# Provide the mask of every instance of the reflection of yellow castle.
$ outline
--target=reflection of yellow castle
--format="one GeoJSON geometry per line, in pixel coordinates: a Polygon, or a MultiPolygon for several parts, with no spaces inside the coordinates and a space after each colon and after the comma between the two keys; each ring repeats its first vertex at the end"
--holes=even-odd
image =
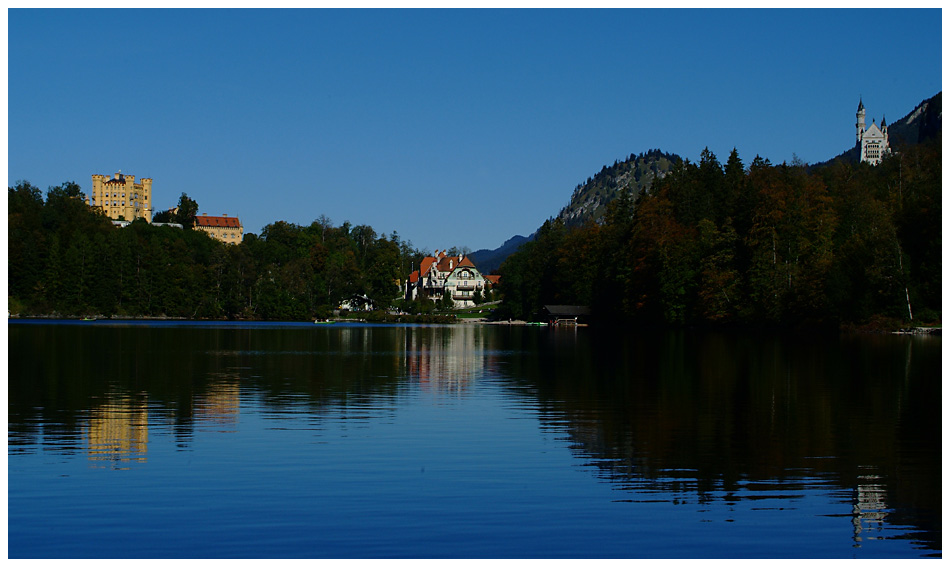
{"type": "Polygon", "coordinates": [[[119,172],[111,178],[97,174],[92,175],[92,195],[86,199],[86,204],[102,209],[107,216],[115,220],[133,221],[137,218],[142,218],[151,223],[152,213],[151,178],[142,178],[139,183],[135,183],[135,176],[126,176],[119,172]]]}
{"type": "Polygon", "coordinates": [[[93,411],[88,423],[86,434],[88,445],[88,458],[93,461],[104,461],[121,463],[146,460],[148,437],[148,418],[147,403],[143,400],[134,400],[127,396],[117,397],[110,397],[107,403],[93,411]]]}

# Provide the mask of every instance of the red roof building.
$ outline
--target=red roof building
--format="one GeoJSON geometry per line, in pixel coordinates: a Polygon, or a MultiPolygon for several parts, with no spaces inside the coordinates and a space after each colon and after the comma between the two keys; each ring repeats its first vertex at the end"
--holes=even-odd
{"type": "Polygon", "coordinates": [[[425,257],[420,264],[420,269],[409,276],[406,288],[406,298],[412,300],[420,296],[428,298],[434,301],[443,298],[447,291],[456,307],[470,307],[475,305],[475,299],[483,294],[487,282],[470,259],[463,255],[447,255],[445,251],[436,251],[434,256],[425,257]]]}
{"type": "Polygon", "coordinates": [[[217,240],[230,244],[237,244],[241,242],[243,238],[243,228],[238,217],[230,217],[226,214],[221,216],[208,216],[205,212],[204,214],[195,217],[195,229],[205,232],[217,240]]]}

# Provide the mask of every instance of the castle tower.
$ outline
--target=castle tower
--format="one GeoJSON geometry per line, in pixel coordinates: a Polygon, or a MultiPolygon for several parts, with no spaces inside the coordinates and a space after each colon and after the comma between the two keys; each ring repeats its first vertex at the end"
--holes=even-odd
{"type": "Polygon", "coordinates": [[[866,115],[862,99],[859,99],[859,105],[856,114],[856,132],[857,144],[861,143],[865,129],[865,117],[866,115]]]}

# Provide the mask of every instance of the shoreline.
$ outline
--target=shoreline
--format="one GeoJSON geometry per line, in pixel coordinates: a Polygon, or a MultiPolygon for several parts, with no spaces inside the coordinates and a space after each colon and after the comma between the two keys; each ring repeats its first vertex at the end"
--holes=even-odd
{"type": "MultiPolygon", "coordinates": [[[[54,314],[32,315],[8,314],[8,320],[53,320],[94,322],[95,321],[174,321],[250,323],[257,322],[288,323],[314,323],[314,320],[298,320],[230,319],[225,318],[215,319],[162,316],[81,316],[71,315],[67,316],[54,314]]],[[[333,323],[410,324],[418,324],[422,325],[436,323],[451,325],[460,324],[498,326],[532,326],[565,328],[590,327],[585,323],[570,325],[554,325],[547,323],[531,322],[523,320],[494,321],[485,317],[465,318],[456,318],[450,321],[376,321],[359,318],[331,318],[326,321],[333,323]]],[[[894,329],[868,328],[849,326],[843,326],[838,329],[838,333],[877,334],[886,334],[916,336],[942,336],[942,326],[907,326],[894,329]]]]}

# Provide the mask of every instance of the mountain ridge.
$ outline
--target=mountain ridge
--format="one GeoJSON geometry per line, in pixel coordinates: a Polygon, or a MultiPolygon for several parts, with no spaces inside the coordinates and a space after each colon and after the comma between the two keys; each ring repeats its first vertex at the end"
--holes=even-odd
{"type": "Polygon", "coordinates": [[[517,251],[523,243],[533,240],[536,234],[536,231],[528,236],[516,235],[508,239],[499,247],[493,250],[483,249],[473,252],[468,255],[469,259],[473,262],[481,273],[488,274],[498,269],[503,261],[510,255],[517,251]]]}
{"type": "MultiPolygon", "coordinates": [[[[658,149],[652,149],[640,154],[632,154],[622,161],[616,159],[612,166],[604,165],[601,171],[575,187],[568,204],[563,207],[555,218],[560,219],[566,226],[579,226],[589,221],[601,219],[608,204],[619,196],[622,191],[629,191],[634,198],[651,187],[654,180],[664,177],[672,168],[674,164],[682,160],[681,156],[664,152],[658,149]]],[[[488,273],[499,268],[502,262],[511,254],[517,251],[523,243],[534,240],[537,230],[528,236],[516,235],[494,250],[484,249],[472,253],[468,256],[482,273],[488,273]]]]}
{"type": "MultiPolygon", "coordinates": [[[[601,171],[575,187],[569,203],[562,208],[554,218],[559,219],[567,226],[579,226],[590,220],[597,220],[604,214],[607,204],[618,196],[621,190],[629,190],[634,198],[642,192],[648,190],[654,180],[665,176],[676,162],[683,160],[679,155],[664,152],[658,149],[652,149],[642,154],[632,154],[622,162],[616,159],[612,166],[604,165],[601,171]]],[[[922,101],[909,113],[889,126],[889,138],[892,148],[907,144],[916,144],[935,137],[942,132],[942,90],[935,95],[922,101]]],[[[469,255],[480,271],[486,273],[496,270],[509,255],[517,251],[523,243],[534,240],[537,230],[526,237],[516,234],[495,250],[481,249],[469,255]]],[[[853,147],[828,160],[809,165],[809,169],[823,167],[840,160],[855,164],[860,158],[858,147],[853,147]]]]}

